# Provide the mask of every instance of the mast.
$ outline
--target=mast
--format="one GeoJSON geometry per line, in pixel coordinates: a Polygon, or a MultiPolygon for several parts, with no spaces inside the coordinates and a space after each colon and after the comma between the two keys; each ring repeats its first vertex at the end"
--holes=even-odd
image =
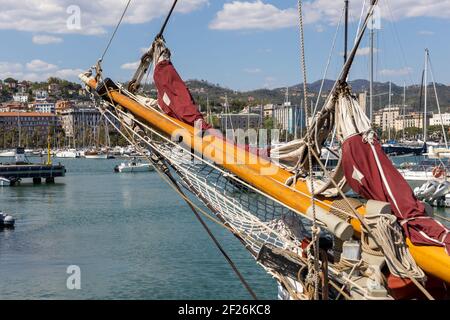
{"type": "Polygon", "coordinates": [[[348,23],[349,5],[349,0],[345,0],[345,27],[344,46],[344,65],[347,61],[348,51],[348,23]]]}
{"type": "Polygon", "coordinates": [[[403,140],[405,140],[405,135],[406,117],[406,82],[404,82],[403,102],[403,124],[402,128],[403,132],[403,140]]]}
{"type": "Polygon", "coordinates": [[[20,111],[18,114],[18,147],[21,147],[21,126],[20,115],[20,111]]]}
{"type": "Polygon", "coordinates": [[[391,139],[391,127],[393,116],[392,117],[391,103],[392,87],[392,83],[393,82],[389,81],[389,87],[388,112],[388,143],[391,139]]]}
{"type": "Polygon", "coordinates": [[[445,144],[445,146],[448,150],[448,144],[447,135],[445,129],[444,121],[441,110],[440,105],[439,99],[436,86],[436,81],[434,75],[433,68],[429,51],[428,52],[428,60],[430,72],[432,80],[435,97],[438,110],[441,122],[441,124],[442,132],[445,144]]]}
{"type": "Polygon", "coordinates": [[[423,136],[424,140],[424,144],[426,145],[427,133],[427,98],[428,78],[428,74],[427,76],[428,70],[428,56],[429,54],[428,49],[425,49],[425,59],[424,78],[424,124],[423,122],[424,127],[423,136]]]}
{"type": "MultiPolygon", "coordinates": [[[[373,93],[374,71],[374,21],[374,17],[372,12],[371,16],[371,20],[370,25],[371,23],[370,34],[370,89],[369,110],[369,118],[372,123],[373,119],[373,93]]],[[[376,2],[377,1],[373,0],[372,1],[371,5],[374,6],[376,2]]]]}

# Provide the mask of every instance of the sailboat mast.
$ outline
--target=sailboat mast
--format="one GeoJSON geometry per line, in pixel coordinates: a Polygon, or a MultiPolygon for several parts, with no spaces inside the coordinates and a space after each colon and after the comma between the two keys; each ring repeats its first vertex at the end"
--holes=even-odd
{"type": "Polygon", "coordinates": [[[424,77],[424,125],[424,130],[423,132],[424,142],[426,145],[427,133],[427,103],[428,103],[427,99],[428,79],[428,53],[429,55],[428,49],[425,49],[425,58],[424,77]]]}
{"type": "Polygon", "coordinates": [[[349,5],[349,0],[345,0],[345,27],[344,46],[344,65],[347,61],[348,53],[348,23],[349,5]]]}
{"type": "Polygon", "coordinates": [[[448,144],[447,135],[445,129],[444,121],[441,110],[440,105],[438,94],[436,86],[436,81],[434,75],[433,68],[429,51],[428,52],[428,58],[429,68],[433,85],[434,92],[439,115],[440,117],[442,131],[443,139],[444,137],[445,146],[448,150],[448,144]]]}
{"type": "MultiPolygon", "coordinates": [[[[372,123],[373,120],[373,92],[374,72],[374,18],[372,13],[371,19],[370,40],[370,89],[369,110],[369,118],[372,123]]],[[[375,1],[372,1],[372,6],[374,2],[375,1]]]]}
{"type": "Polygon", "coordinates": [[[20,113],[18,113],[18,118],[17,116],[18,120],[18,147],[21,147],[21,128],[20,113]]]}
{"type": "Polygon", "coordinates": [[[402,125],[403,133],[403,140],[405,140],[405,135],[406,117],[406,82],[404,82],[403,103],[403,127],[402,125]]]}
{"type": "Polygon", "coordinates": [[[391,139],[391,126],[393,118],[393,116],[391,112],[391,106],[392,88],[392,83],[390,80],[389,84],[389,88],[388,111],[389,118],[388,116],[388,141],[392,140],[391,139]]]}

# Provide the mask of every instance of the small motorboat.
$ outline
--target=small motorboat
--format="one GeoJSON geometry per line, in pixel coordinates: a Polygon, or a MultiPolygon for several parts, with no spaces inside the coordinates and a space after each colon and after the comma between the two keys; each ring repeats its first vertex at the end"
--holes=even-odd
{"type": "Polygon", "coordinates": [[[55,155],[55,157],[60,158],[78,158],[80,157],[80,153],[75,149],[66,149],[68,150],[64,150],[58,151],[55,155]]]}
{"type": "Polygon", "coordinates": [[[0,187],[9,186],[11,185],[11,181],[10,180],[3,177],[0,177],[0,187]]]}
{"type": "Polygon", "coordinates": [[[0,211],[0,228],[10,228],[14,227],[15,221],[15,220],[11,215],[4,213],[0,211]]]}
{"type": "Polygon", "coordinates": [[[84,156],[85,156],[86,159],[108,159],[108,154],[100,151],[86,151],[84,156]]]}
{"type": "Polygon", "coordinates": [[[2,150],[4,151],[0,151],[0,157],[14,157],[16,154],[15,150],[2,150]]]}
{"type": "Polygon", "coordinates": [[[139,160],[132,160],[134,161],[125,162],[118,165],[114,168],[114,171],[120,173],[126,173],[143,172],[155,171],[154,166],[149,163],[143,163],[139,160]]]}

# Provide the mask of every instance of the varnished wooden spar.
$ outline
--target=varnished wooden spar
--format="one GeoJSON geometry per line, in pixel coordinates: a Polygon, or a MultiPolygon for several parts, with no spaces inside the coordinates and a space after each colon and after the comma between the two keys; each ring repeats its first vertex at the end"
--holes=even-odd
{"type": "MultiPolygon", "coordinates": [[[[147,108],[116,90],[109,91],[110,97],[114,102],[128,110],[135,116],[143,120],[156,130],[168,137],[181,136],[184,144],[205,158],[218,164],[241,179],[272,197],[301,213],[306,215],[311,205],[310,194],[305,181],[298,181],[295,186],[289,187],[285,183],[292,174],[269,161],[223,140],[208,135],[203,138],[198,137],[194,138],[194,128],[191,126],[176,119],[163,115],[158,111],[147,108]]],[[[408,238],[407,242],[411,252],[420,267],[426,272],[450,283],[450,258],[442,247],[414,246],[408,238]]],[[[316,201],[316,205],[329,213],[334,201],[324,198],[319,198],[320,202],[316,201]]],[[[97,83],[95,79],[80,75],[81,79],[92,89],[97,90],[97,83]]],[[[361,228],[358,219],[352,219],[351,223],[355,231],[360,232],[361,228]]],[[[356,209],[361,215],[365,215],[365,206],[356,209]]]]}

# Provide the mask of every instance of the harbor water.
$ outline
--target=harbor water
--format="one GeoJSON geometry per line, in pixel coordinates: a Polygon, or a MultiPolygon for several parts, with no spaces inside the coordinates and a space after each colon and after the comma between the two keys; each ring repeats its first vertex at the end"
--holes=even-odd
{"type": "MultiPolygon", "coordinates": [[[[34,185],[29,181],[24,181],[19,187],[0,187],[0,209],[16,217],[16,229],[0,229],[0,299],[247,299],[251,298],[185,203],[179,197],[156,173],[119,174],[113,173],[113,168],[122,161],[114,160],[60,159],[67,169],[67,177],[57,178],[55,184],[34,185]],[[70,290],[67,285],[69,265],[80,267],[81,290],[70,290]]],[[[277,284],[254,260],[238,241],[226,230],[209,222],[213,231],[260,299],[277,299],[277,284]]],[[[394,163],[421,161],[416,158],[396,158],[394,163]]],[[[450,209],[435,209],[439,215],[450,217],[450,209]]]]}
{"type": "MultiPolygon", "coordinates": [[[[16,219],[16,227],[12,230],[0,230],[0,299],[247,299],[251,298],[222,256],[212,243],[188,207],[156,173],[124,174],[113,174],[113,169],[120,161],[114,160],[60,159],[67,169],[66,177],[57,179],[54,185],[34,185],[28,181],[23,182],[19,187],[0,187],[0,209],[13,215],[16,219]],[[69,290],[67,283],[69,266],[78,266],[80,270],[81,289],[69,290]]],[[[214,232],[258,296],[263,299],[277,299],[277,283],[259,267],[237,239],[220,227],[211,225],[214,232]]]]}

